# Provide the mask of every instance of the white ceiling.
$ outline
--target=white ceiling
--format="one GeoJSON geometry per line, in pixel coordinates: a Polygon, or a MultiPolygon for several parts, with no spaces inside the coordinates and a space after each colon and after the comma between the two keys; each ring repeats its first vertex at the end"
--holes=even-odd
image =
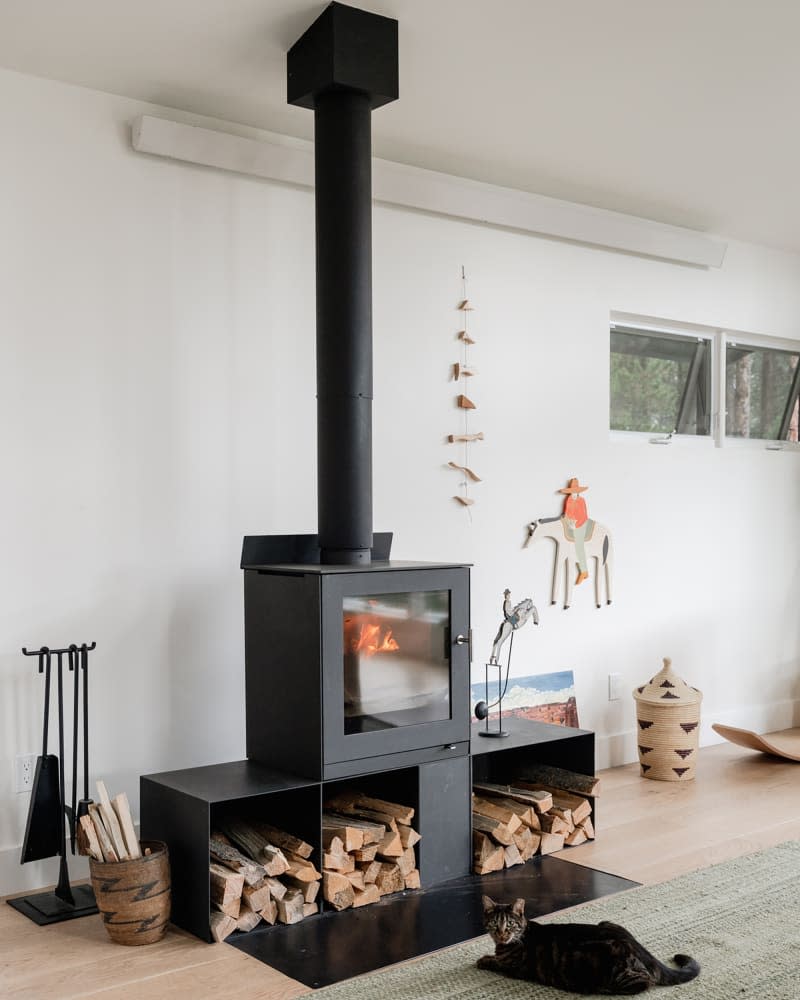
{"type": "MultiPolygon", "coordinates": [[[[800,131],[798,127],[800,4],[796,0],[354,0],[354,4],[399,19],[401,99],[373,114],[374,152],[385,158],[800,252],[800,131]]],[[[0,66],[305,138],[312,138],[313,114],[286,105],[285,52],[327,4],[303,0],[1,0],[0,5],[0,66]]]]}

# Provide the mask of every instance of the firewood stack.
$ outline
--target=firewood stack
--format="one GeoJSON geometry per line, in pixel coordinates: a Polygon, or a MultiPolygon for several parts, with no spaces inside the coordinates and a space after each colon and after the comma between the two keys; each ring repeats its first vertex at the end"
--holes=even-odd
{"type": "Polygon", "coordinates": [[[537,853],[544,855],[594,839],[593,815],[593,799],[599,792],[599,780],[554,767],[538,766],[510,784],[478,783],[473,786],[472,822],[473,828],[473,872],[481,875],[526,862],[537,853]]]}
{"type": "Polygon", "coordinates": [[[310,860],[313,850],[311,845],[294,836],[268,824],[254,821],[227,820],[219,823],[210,840],[210,871],[212,907],[210,925],[214,940],[221,941],[235,930],[250,931],[264,921],[271,925],[277,923],[293,924],[318,911],[317,896],[319,892],[322,875],[310,860]]]}
{"type": "Polygon", "coordinates": [[[322,818],[323,854],[323,899],[337,910],[361,906],[378,901],[382,896],[406,889],[415,889],[421,887],[414,848],[421,838],[411,825],[414,814],[413,808],[364,795],[356,789],[347,789],[325,802],[322,818]]]}

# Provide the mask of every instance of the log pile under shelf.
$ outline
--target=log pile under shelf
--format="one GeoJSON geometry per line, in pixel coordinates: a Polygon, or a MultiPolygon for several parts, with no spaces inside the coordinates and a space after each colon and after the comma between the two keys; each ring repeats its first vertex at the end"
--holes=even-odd
{"type": "Polygon", "coordinates": [[[235,930],[249,931],[265,922],[271,925],[276,923],[293,924],[319,911],[317,900],[323,875],[309,859],[314,851],[311,845],[292,835],[268,824],[254,821],[226,820],[218,823],[211,836],[210,847],[210,882],[212,906],[210,925],[213,938],[220,942],[235,930]]]}
{"type": "Polygon", "coordinates": [[[593,814],[593,798],[600,792],[597,779],[550,767],[537,767],[511,784],[477,783],[473,786],[472,808],[473,872],[482,875],[526,862],[537,853],[544,855],[594,839],[593,814]]]}
{"type": "Polygon", "coordinates": [[[325,801],[322,819],[323,854],[322,865],[323,899],[336,910],[370,904],[391,893],[421,887],[416,861],[415,846],[421,838],[412,825],[414,808],[369,796],[355,789],[348,789],[325,801]]]}

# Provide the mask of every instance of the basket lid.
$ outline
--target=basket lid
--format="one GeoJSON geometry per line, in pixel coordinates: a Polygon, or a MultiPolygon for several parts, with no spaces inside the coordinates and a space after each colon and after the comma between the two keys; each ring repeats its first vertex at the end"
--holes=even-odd
{"type": "Polygon", "coordinates": [[[648,703],[662,705],[685,704],[699,704],[702,700],[702,693],[697,689],[689,685],[672,671],[671,658],[663,658],[663,669],[646,684],[635,689],[633,695],[635,700],[648,703]]]}

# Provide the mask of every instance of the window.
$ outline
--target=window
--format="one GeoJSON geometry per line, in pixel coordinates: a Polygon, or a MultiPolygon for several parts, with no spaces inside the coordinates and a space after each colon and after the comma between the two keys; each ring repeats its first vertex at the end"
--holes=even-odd
{"type": "Polygon", "coordinates": [[[730,341],[725,344],[725,434],[731,437],[798,442],[798,392],[800,388],[800,352],[757,346],[730,341]]]}
{"type": "Polygon", "coordinates": [[[710,434],[712,347],[710,338],[641,329],[614,324],[611,328],[610,383],[610,425],[613,430],[633,431],[706,436],[710,434]]]}
{"type": "Polygon", "coordinates": [[[800,450],[800,341],[740,333],[619,313],[611,317],[610,330],[610,430],[650,434],[652,444],[668,443],[674,435],[713,440],[717,446],[749,441],[772,450],[800,450]]]}

